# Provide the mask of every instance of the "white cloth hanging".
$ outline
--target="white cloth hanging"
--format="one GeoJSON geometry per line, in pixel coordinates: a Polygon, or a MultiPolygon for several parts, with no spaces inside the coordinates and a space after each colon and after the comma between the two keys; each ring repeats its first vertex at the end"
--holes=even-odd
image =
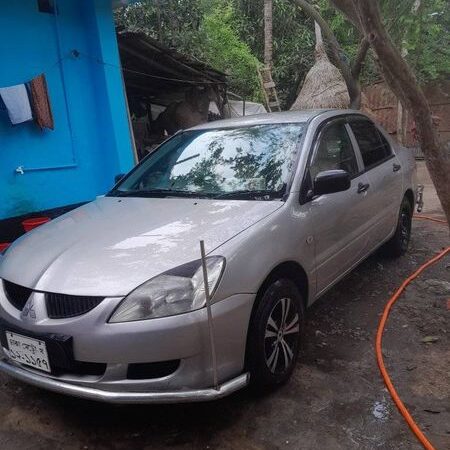
{"type": "Polygon", "coordinates": [[[24,84],[17,85],[8,87],[0,88],[0,95],[6,107],[11,123],[14,125],[33,120],[31,107],[27,89],[24,84]]]}

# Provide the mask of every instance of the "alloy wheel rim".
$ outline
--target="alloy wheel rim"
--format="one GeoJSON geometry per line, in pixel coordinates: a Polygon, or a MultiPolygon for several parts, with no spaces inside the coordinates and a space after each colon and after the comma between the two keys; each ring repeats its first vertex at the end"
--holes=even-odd
{"type": "Polygon", "coordinates": [[[298,338],[300,331],[299,315],[295,307],[293,307],[293,300],[289,298],[281,298],[273,307],[267,321],[264,338],[265,358],[267,366],[273,374],[277,374],[285,372],[289,369],[292,364],[298,344],[298,338]]]}

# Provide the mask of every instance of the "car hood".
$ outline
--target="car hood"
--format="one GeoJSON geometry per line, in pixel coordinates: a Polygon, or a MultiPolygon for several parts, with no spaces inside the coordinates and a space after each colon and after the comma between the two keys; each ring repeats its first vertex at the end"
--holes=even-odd
{"type": "Polygon", "coordinates": [[[211,252],[231,238],[281,207],[284,203],[275,201],[248,201],[166,198],[127,198],[105,197],[83,206],[36,229],[17,240],[0,260],[0,278],[37,290],[77,295],[123,296],[144,282],[165,271],[200,257],[199,241],[204,240],[207,253],[211,252]]]}

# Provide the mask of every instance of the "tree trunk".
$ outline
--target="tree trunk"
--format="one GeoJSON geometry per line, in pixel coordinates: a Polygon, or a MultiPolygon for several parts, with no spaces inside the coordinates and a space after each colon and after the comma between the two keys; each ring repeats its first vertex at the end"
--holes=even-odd
{"type": "Polygon", "coordinates": [[[273,62],[273,0],[264,0],[264,60],[265,66],[271,69],[273,62]]]}
{"type": "MultiPolygon", "coordinates": [[[[378,58],[379,65],[386,81],[391,89],[408,109],[415,122],[418,135],[418,139],[425,158],[426,164],[448,221],[450,225],[450,156],[443,143],[439,142],[438,134],[433,123],[431,110],[426,98],[418,83],[414,73],[393,43],[382,21],[378,1],[353,0],[353,11],[351,15],[353,21],[356,13],[362,28],[378,58]]],[[[343,4],[346,9],[348,6],[348,0],[331,0],[339,9],[343,4]]]]}
{"type": "Polygon", "coordinates": [[[404,145],[406,144],[407,130],[407,126],[408,122],[407,117],[407,110],[403,106],[399,99],[397,102],[397,119],[396,136],[397,140],[400,144],[404,145]]]}

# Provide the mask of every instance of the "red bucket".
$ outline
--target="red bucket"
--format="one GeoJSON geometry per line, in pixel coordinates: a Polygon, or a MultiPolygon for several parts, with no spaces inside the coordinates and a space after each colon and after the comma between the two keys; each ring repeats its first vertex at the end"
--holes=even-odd
{"type": "Polygon", "coordinates": [[[0,253],[1,253],[7,249],[9,247],[10,243],[0,243],[0,253]]]}
{"type": "Polygon", "coordinates": [[[33,218],[27,219],[22,222],[23,229],[24,227],[25,232],[28,232],[37,227],[46,223],[50,221],[50,218],[46,217],[37,217],[33,218]]]}

